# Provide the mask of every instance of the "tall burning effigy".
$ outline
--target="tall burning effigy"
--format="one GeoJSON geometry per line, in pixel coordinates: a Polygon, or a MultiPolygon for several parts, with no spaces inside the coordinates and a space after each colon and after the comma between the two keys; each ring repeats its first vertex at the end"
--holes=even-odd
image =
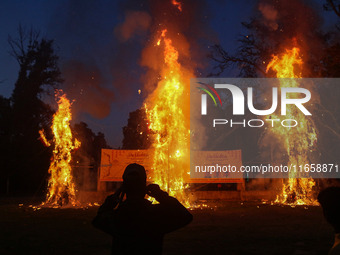
{"type": "MultiPolygon", "coordinates": [[[[161,67],[158,71],[159,80],[155,89],[145,100],[145,108],[147,115],[150,131],[153,135],[153,150],[154,148],[152,181],[160,185],[162,189],[166,190],[187,206],[189,206],[188,198],[185,194],[185,188],[186,184],[189,179],[190,163],[190,125],[189,123],[190,77],[193,77],[193,72],[189,66],[181,64],[180,59],[180,51],[175,45],[174,41],[177,40],[176,45],[179,45],[179,33],[172,27],[166,27],[166,25],[160,25],[160,28],[152,37],[154,41],[152,48],[149,48],[149,54],[152,53],[155,62],[159,63],[161,67]]],[[[182,4],[176,1],[172,1],[174,10],[180,14],[182,10],[182,4]]],[[[181,40],[185,40],[182,36],[181,40]]]]}
{"type": "Polygon", "coordinates": [[[53,154],[48,172],[50,175],[48,182],[48,189],[46,201],[46,205],[57,206],[63,206],[68,204],[73,206],[77,205],[75,186],[72,173],[72,169],[70,164],[72,157],[72,151],[80,147],[80,142],[76,139],[73,138],[72,132],[70,126],[70,122],[72,118],[71,109],[71,102],[61,90],[55,92],[55,97],[58,104],[57,112],[53,115],[53,119],[51,128],[53,135],[53,142],[48,142],[43,133],[43,131],[40,132],[42,138],[46,145],[53,146],[53,154]]]}
{"type": "MultiPolygon", "coordinates": [[[[286,152],[288,159],[287,165],[296,165],[296,166],[308,164],[310,163],[309,154],[313,149],[317,140],[317,135],[316,128],[311,118],[303,114],[297,107],[293,108],[287,108],[287,112],[286,116],[271,114],[270,119],[278,119],[282,121],[284,117],[290,119],[296,119],[300,124],[293,128],[287,128],[280,126],[271,128],[270,130],[280,142],[286,152]]],[[[301,75],[304,66],[299,47],[293,46],[294,47],[287,48],[281,53],[277,55],[273,55],[271,62],[267,66],[267,72],[271,69],[276,73],[276,77],[280,78],[280,87],[300,87],[299,81],[295,78],[302,78],[301,75]],[[293,78],[291,79],[283,79],[285,78],[293,78]]],[[[315,181],[311,178],[300,178],[299,172],[290,171],[289,178],[286,183],[283,183],[282,191],[277,197],[276,202],[291,205],[314,205],[318,204],[313,195],[313,188],[315,185],[315,181]]],[[[296,94],[292,93],[291,97],[296,98],[296,94]]]]}

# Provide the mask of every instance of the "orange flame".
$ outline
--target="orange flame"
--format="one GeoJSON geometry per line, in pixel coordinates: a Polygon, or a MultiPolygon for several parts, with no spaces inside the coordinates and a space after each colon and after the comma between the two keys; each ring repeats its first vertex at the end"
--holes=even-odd
{"type": "Polygon", "coordinates": [[[182,3],[177,1],[178,0],[172,0],[172,4],[176,7],[178,7],[176,8],[180,11],[182,11],[182,3]]]}
{"type": "MultiPolygon", "coordinates": [[[[70,123],[72,116],[70,109],[71,105],[70,101],[67,99],[65,93],[63,95],[61,90],[55,94],[58,105],[58,109],[53,118],[52,126],[51,126],[54,137],[53,141],[54,145],[52,160],[48,171],[50,175],[50,178],[48,182],[48,191],[46,203],[56,206],[60,206],[68,204],[75,206],[77,203],[75,193],[75,186],[73,181],[72,170],[70,164],[72,151],[80,147],[80,143],[77,139],[73,139],[72,132],[71,133],[70,123]]],[[[44,135],[42,139],[47,141],[44,135]]]]}
{"type": "Polygon", "coordinates": [[[46,147],[49,147],[51,145],[49,141],[47,139],[43,130],[39,130],[40,138],[43,143],[46,147]]]}
{"type": "MultiPolygon", "coordinates": [[[[281,122],[284,118],[291,119],[295,119],[300,123],[296,127],[290,128],[286,128],[281,126],[270,129],[273,134],[281,141],[285,149],[289,159],[288,165],[303,165],[310,163],[308,157],[308,153],[313,150],[313,147],[317,139],[316,131],[312,121],[305,116],[302,112],[294,108],[288,108],[286,116],[276,115],[271,115],[271,119],[279,119],[281,122]]],[[[277,196],[276,202],[286,204],[293,206],[298,205],[317,205],[318,203],[313,197],[315,182],[312,178],[299,178],[299,173],[291,172],[289,175],[288,183],[284,184],[283,185],[282,193],[277,196]]],[[[267,72],[271,69],[276,72],[276,78],[301,78],[301,73],[303,66],[303,62],[300,56],[300,50],[297,46],[290,49],[286,49],[284,53],[279,55],[275,55],[267,67],[267,72]]],[[[283,79],[279,81],[281,87],[298,87],[299,85],[296,79],[283,79]]],[[[293,98],[297,96],[292,93],[293,98]]]]}
{"type": "Polygon", "coordinates": [[[303,63],[303,62],[300,56],[300,49],[296,47],[295,47],[290,50],[286,49],[284,54],[282,54],[280,58],[276,55],[274,55],[272,60],[271,61],[267,66],[266,72],[267,70],[267,72],[271,69],[275,71],[276,73],[276,77],[279,78],[301,78],[301,70],[303,63]],[[295,70],[300,68],[300,71],[295,70]]]}
{"type": "Polygon", "coordinates": [[[189,178],[190,145],[189,132],[189,117],[184,109],[188,109],[190,79],[190,75],[178,61],[179,53],[177,49],[173,46],[173,42],[167,35],[167,31],[165,28],[161,33],[160,38],[158,41],[160,46],[164,46],[163,56],[159,56],[164,64],[160,74],[162,78],[153,94],[146,100],[145,108],[149,123],[149,129],[154,135],[154,141],[153,145],[154,151],[152,181],[156,182],[161,188],[166,190],[173,196],[174,196],[187,206],[189,206],[188,198],[185,193],[186,183],[189,178]]]}

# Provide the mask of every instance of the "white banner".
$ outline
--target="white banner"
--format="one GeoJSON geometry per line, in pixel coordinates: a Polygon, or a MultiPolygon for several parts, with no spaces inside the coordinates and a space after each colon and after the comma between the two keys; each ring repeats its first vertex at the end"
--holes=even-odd
{"type": "Polygon", "coordinates": [[[191,151],[191,173],[190,171],[191,182],[211,183],[224,183],[243,182],[243,173],[238,171],[242,165],[242,155],[241,150],[229,150],[227,151],[191,151]]]}
{"type": "Polygon", "coordinates": [[[151,150],[120,150],[106,149],[102,149],[101,158],[100,177],[100,181],[122,181],[122,176],[127,165],[132,163],[136,163],[144,166],[148,173],[151,168],[152,164],[152,158],[153,154],[151,150]]]}
{"type": "MultiPolygon", "coordinates": [[[[102,149],[101,158],[100,177],[100,181],[122,181],[122,176],[127,165],[132,163],[136,163],[144,166],[149,177],[151,175],[153,159],[153,150],[124,150],[102,149]]],[[[235,166],[238,168],[242,166],[241,150],[233,150],[229,151],[191,151],[191,167],[195,167],[192,164],[201,166],[208,165],[212,162],[216,165],[217,164],[223,166],[230,165],[235,166]]],[[[197,175],[193,175],[191,171],[190,179],[184,180],[184,182],[191,183],[239,183],[244,181],[242,173],[232,173],[228,174],[215,172],[213,173],[201,173],[197,175]]],[[[187,172],[187,168],[182,170],[187,172]]],[[[167,169],[163,170],[167,172],[167,169]]]]}

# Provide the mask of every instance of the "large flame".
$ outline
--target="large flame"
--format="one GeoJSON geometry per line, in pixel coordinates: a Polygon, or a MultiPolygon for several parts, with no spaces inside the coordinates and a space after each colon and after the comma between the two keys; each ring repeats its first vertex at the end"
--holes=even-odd
{"type": "Polygon", "coordinates": [[[145,106],[149,123],[149,128],[154,135],[154,144],[153,142],[154,154],[152,181],[160,185],[160,187],[166,190],[187,206],[189,206],[188,199],[184,192],[187,180],[189,179],[190,144],[189,131],[189,116],[186,116],[189,111],[183,111],[188,108],[189,102],[190,75],[178,61],[179,53],[177,49],[173,46],[173,42],[167,35],[168,31],[164,28],[161,32],[155,47],[163,47],[162,54],[159,56],[164,64],[160,74],[161,78],[155,91],[147,98],[145,106]]]}
{"type": "MultiPolygon", "coordinates": [[[[304,165],[310,163],[308,156],[309,152],[312,151],[317,139],[316,130],[312,121],[305,116],[297,107],[287,107],[287,112],[286,116],[276,115],[272,114],[270,118],[283,120],[284,119],[293,119],[297,120],[299,124],[296,127],[288,128],[280,126],[270,129],[282,143],[285,149],[289,159],[288,165],[304,165]]],[[[317,203],[313,196],[313,188],[315,185],[315,181],[310,178],[299,178],[299,173],[291,172],[287,183],[283,183],[282,193],[277,196],[276,202],[291,205],[316,205],[317,203]]],[[[290,49],[286,49],[285,52],[279,55],[275,55],[267,67],[267,71],[271,69],[276,72],[276,78],[302,78],[301,74],[303,66],[303,62],[300,56],[300,50],[297,46],[290,49]]],[[[298,87],[299,85],[296,79],[283,79],[279,81],[281,87],[298,87]]],[[[296,97],[293,92],[291,97],[296,97]]]]}
{"type": "MultiPolygon", "coordinates": [[[[72,132],[71,133],[70,123],[72,116],[70,109],[71,104],[64,93],[63,95],[61,91],[56,92],[56,98],[58,105],[58,111],[54,114],[51,128],[54,136],[53,141],[54,146],[52,160],[48,171],[50,175],[50,178],[48,182],[48,190],[46,203],[55,206],[60,206],[68,204],[75,206],[77,203],[75,193],[75,186],[73,181],[72,170],[70,165],[71,159],[71,151],[80,147],[80,143],[77,139],[73,139],[72,132]]],[[[47,142],[47,141],[42,132],[40,132],[42,139],[47,142]]]]}

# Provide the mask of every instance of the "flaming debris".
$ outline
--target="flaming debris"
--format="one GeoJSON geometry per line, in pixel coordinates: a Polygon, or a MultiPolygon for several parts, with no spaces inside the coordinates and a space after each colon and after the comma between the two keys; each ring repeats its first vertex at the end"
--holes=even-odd
{"type": "MultiPolygon", "coordinates": [[[[73,139],[69,121],[73,118],[70,110],[71,104],[62,90],[58,90],[55,95],[58,106],[58,111],[54,114],[51,128],[54,136],[53,141],[54,146],[52,160],[48,171],[50,175],[50,178],[48,182],[48,190],[46,203],[56,207],[69,204],[74,206],[78,204],[75,195],[75,186],[73,181],[72,170],[70,164],[72,151],[80,147],[80,143],[77,139],[73,139]]],[[[44,144],[50,144],[45,137],[43,131],[40,132],[42,140],[47,142],[44,144]]]]}
{"type": "Polygon", "coordinates": [[[41,142],[47,147],[49,147],[51,144],[50,143],[46,138],[45,134],[43,130],[39,130],[40,138],[41,142]]]}
{"type": "Polygon", "coordinates": [[[177,7],[177,8],[181,13],[182,9],[182,3],[176,0],[172,0],[172,4],[177,7]]]}
{"type": "MultiPolygon", "coordinates": [[[[316,129],[311,119],[307,118],[303,113],[296,108],[288,108],[286,117],[289,119],[295,119],[299,122],[298,126],[291,128],[285,128],[281,126],[271,128],[269,132],[272,132],[282,143],[288,156],[288,164],[299,165],[310,163],[308,156],[311,151],[312,151],[317,139],[316,129]]],[[[299,173],[289,173],[289,178],[287,184],[283,183],[282,193],[278,195],[275,202],[280,203],[287,204],[292,206],[297,205],[318,205],[317,201],[313,197],[313,188],[315,185],[315,181],[311,178],[299,178],[299,173]]],[[[267,72],[271,69],[275,72],[277,78],[301,78],[303,63],[300,53],[300,50],[297,46],[290,49],[286,49],[284,53],[274,56],[270,63],[267,66],[267,72]]],[[[299,84],[296,79],[282,79],[280,82],[281,87],[299,87],[299,84]]],[[[282,121],[283,116],[274,114],[269,117],[272,119],[279,119],[282,121]]]]}

